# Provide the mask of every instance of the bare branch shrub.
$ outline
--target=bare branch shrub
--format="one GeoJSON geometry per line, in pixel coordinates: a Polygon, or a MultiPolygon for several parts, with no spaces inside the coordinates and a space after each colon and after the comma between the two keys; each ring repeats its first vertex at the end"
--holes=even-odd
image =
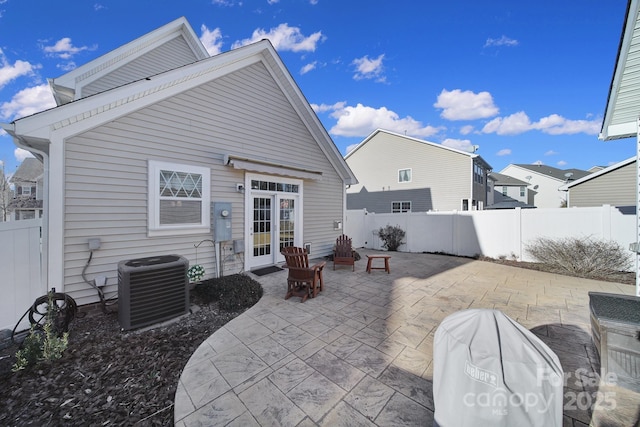
{"type": "Polygon", "coordinates": [[[572,237],[559,239],[539,238],[525,246],[526,251],[539,262],[546,265],[549,271],[582,277],[598,279],[617,275],[622,272],[631,271],[631,261],[621,246],[617,242],[600,240],[590,237],[578,238],[572,237]]]}

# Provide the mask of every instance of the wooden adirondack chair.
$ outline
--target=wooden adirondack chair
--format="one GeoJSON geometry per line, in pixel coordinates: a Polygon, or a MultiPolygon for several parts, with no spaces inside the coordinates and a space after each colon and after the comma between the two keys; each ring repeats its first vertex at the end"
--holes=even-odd
{"type": "Polygon", "coordinates": [[[333,255],[333,269],[335,270],[335,265],[343,265],[352,266],[352,271],[355,271],[355,252],[352,247],[352,239],[347,236],[343,234],[344,235],[339,236],[336,242],[333,255]]]}
{"type": "Polygon", "coordinates": [[[295,296],[301,297],[303,303],[310,296],[315,298],[318,293],[323,290],[323,280],[322,271],[326,263],[324,261],[310,267],[307,253],[304,248],[291,246],[283,249],[281,253],[285,258],[288,271],[287,286],[287,292],[285,299],[295,296]]]}

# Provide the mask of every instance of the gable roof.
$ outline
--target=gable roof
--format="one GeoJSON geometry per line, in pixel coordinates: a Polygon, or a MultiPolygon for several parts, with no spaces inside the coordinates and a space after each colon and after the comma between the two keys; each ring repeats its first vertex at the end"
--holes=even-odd
{"type": "Polygon", "coordinates": [[[439,144],[423,140],[413,137],[378,128],[375,130],[353,149],[344,156],[345,160],[347,159],[360,149],[369,141],[379,134],[384,133],[416,142],[441,149],[447,150],[451,152],[463,155],[479,161],[486,169],[491,170],[492,168],[480,155],[456,149],[439,144]]]}
{"type": "Polygon", "coordinates": [[[542,175],[561,181],[567,181],[568,177],[567,174],[573,174],[569,177],[573,180],[579,179],[585,176],[589,175],[589,172],[582,170],[573,168],[567,169],[559,169],[554,167],[541,164],[511,164],[514,166],[542,175]]]}
{"type": "MultiPolygon", "coordinates": [[[[10,124],[2,124],[3,129],[13,136],[20,147],[37,152],[48,153],[51,141],[63,140],[193,88],[231,73],[245,67],[259,62],[264,65],[287,98],[298,115],[338,174],[346,184],[356,184],[357,180],[315,113],[305,98],[272,45],[267,39],[258,42],[142,79],[29,116],[18,119],[10,124]]],[[[188,25],[185,19],[184,25],[188,25]]]]}
{"type": "Polygon", "coordinates": [[[10,182],[14,183],[29,182],[35,182],[42,176],[44,168],[42,162],[35,158],[29,157],[25,158],[12,176],[10,182]]]}
{"type": "Polygon", "coordinates": [[[639,18],[640,2],[636,0],[629,0],[623,24],[621,37],[605,110],[604,118],[599,138],[605,141],[636,136],[638,130],[637,121],[640,116],[640,77],[640,25],[639,18]]]}
{"type": "Polygon", "coordinates": [[[598,171],[590,174],[577,180],[571,182],[559,187],[559,190],[565,191],[574,186],[585,182],[623,167],[631,164],[636,161],[636,156],[634,156],[629,158],[608,167],[598,171]]]}
{"type": "Polygon", "coordinates": [[[492,172],[488,175],[495,181],[495,185],[510,186],[527,186],[530,185],[526,182],[510,176],[494,172],[492,172]]]}
{"type": "MultiPolygon", "coordinates": [[[[85,96],[83,89],[100,79],[119,70],[171,41],[179,41],[181,46],[187,46],[190,52],[181,51],[182,55],[177,55],[175,51],[170,55],[171,60],[167,59],[168,55],[164,55],[162,61],[155,61],[157,68],[153,74],[210,57],[208,53],[185,18],[181,17],[133,41],[119,47],[110,52],[71,71],[55,79],[49,79],[49,84],[58,106],[85,96]]],[[[139,79],[150,76],[143,70],[137,69],[129,71],[139,79]]],[[[118,80],[111,82],[111,88],[118,86],[118,80]]]]}

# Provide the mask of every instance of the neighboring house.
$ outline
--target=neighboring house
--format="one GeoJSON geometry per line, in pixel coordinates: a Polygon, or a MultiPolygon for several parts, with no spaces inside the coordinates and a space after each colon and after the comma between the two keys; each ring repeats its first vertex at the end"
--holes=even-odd
{"type": "Polygon", "coordinates": [[[347,188],[347,209],[366,209],[370,212],[389,213],[462,210],[483,209],[486,204],[487,190],[487,175],[492,167],[478,155],[384,130],[377,129],[345,156],[345,160],[360,182],[347,188]]]}
{"type": "Polygon", "coordinates": [[[488,198],[491,202],[486,207],[486,209],[512,209],[516,207],[529,208],[535,207],[529,202],[533,200],[534,193],[529,190],[528,183],[517,179],[507,175],[491,172],[489,177],[493,191],[488,198]]]}
{"type": "Polygon", "coordinates": [[[42,195],[43,183],[43,165],[41,161],[35,158],[25,158],[9,181],[14,187],[12,200],[8,203],[8,220],[21,220],[41,218],[43,210],[43,199],[42,195]]]}
{"type": "Polygon", "coordinates": [[[601,206],[605,204],[613,206],[622,207],[635,206],[637,201],[636,198],[636,173],[637,169],[635,156],[627,159],[594,173],[560,187],[561,190],[567,192],[567,207],[582,207],[601,206]]]}
{"type": "MultiPolygon", "coordinates": [[[[636,162],[635,187],[635,195],[640,194],[640,160],[640,128],[639,124],[640,110],[640,80],[638,80],[638,66],[640,59],[640,0],[629,0],[628,2],[614,70],[609,89],[607,101],[599,139],[606,141],[624,138],[636,138],[636,162]]],[[[636,257],[636,296],[640,296],[640,250],[638,249],[640,241],[640,228],[636,227],[639,233],[635,235],[636,257]]],[[[636,199],[636,222],[640,225],[640,199],[636,199]]]]}
{"type": "Polygon", "coordinates": [[[116,291],[118,261],[158,255],[179,254],[205,267],[206,276],[234,273],[282,262],[281,247],[310,244],[312,257],[330,254],[345,214],[345,187],[358,182],[269,41],[266,40],[210,57],[185,18],[180,18],[50,82],[58,107],[2,125],[18,146],[44,157],[47,207],[43,221],[43,259],[46,283],[73,296],[79,304],[95,302],[98,298],[89,281],[98,276],[107,277],[107,296],[116,291]]]}
{"type": "Polygon", "coordinates": [[[501,171],[500,174],[510,176],[519,180],[526,182],[533,193],[533,200],[528,199],[528,203],[533,205],[538,208],[559,208],[565,206],[566,202],[566,193],[559,190],[559,187],[571,181],[579,179],[590,174],[586,171],[577,169],[562,169],[540,164],[510,164],[501,171]]]}

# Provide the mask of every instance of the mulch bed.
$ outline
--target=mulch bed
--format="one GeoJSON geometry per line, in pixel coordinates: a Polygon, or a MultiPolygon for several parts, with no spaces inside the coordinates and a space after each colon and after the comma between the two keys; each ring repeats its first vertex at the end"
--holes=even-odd
{"type": "MultiPolygon", "coordinates": [[[[141,332],[121,331],[116,313],[98,313],[74,319],[70,325],[69,344],[63,358],[15,373],[11,371],[18,346],[14,345],[0,351],[0,425],[26,425],[49,426],[67,425],[100,426],[122,425],[161,426],[173,425],[173,408],[175,392],[182,370],[197,347],[216,330],[246,310],[247,306],[226,310],[221,310],[219,301],[208,302],[195,289],[191,294],[191,302],[197,304],[201,310],[167,326],[141,332]]],[[[249,277],[239,275],[228,277],[231,286],[241,286],[249,277]]],[[[248,305],[254,305],[259,296],[248,305]]]]}

